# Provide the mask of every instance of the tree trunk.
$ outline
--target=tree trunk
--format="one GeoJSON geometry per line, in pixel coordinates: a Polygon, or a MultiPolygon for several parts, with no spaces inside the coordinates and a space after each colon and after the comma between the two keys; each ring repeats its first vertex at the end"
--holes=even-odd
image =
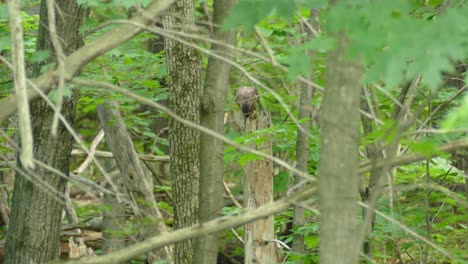
{"type": "MultiPolygon", "coordinates": [[[[199,131],[182,124],[171,119],[169,125],[170,130],[169,145],[171,162],[170,167],[172,178],[172,186],[174,201],[174,229],[191,226],[197,223],[198,217],[199,159],[199,131]]],[[[199,118],[201,84],[201,53],[192,48],[165,37],[165,47],[167,62],[167,66],[170,78],[170,85],[169,108],[180,117],[198,124],[199,118]]],[[[168,29],[191,33],[195,27],[194,20],[194,11],[193,0],[178,0],[169,9],[170,16],[164,17],[164,27],[168,29]]],[[[175,262],[191,264],[193,255],[193,245],[191,240],[175,244],[175,262]]]]}
{"type": "Polygon", "coordinates": [[[358,169],[359,165],[358,158],[359,124],[360,113],[359,108],[361,79],[362,71],[357,63],[349,60],[346,53],[346,37],[340,34],[337,38],[337,49],[328,55],[326,76],[327,86],[323,99],[320,119],[321,123],[321,151],[318,177],[320,206],[320,263],[327,264],[343,264],[356,263],[355,254],[356,249],[355,240],[357,236],[358,214],[358,209],[357,205],[359,176],[358,169]]]}
{"type": "MultiPolygon", "coordinates": [[[[162,220],[162,216],[156,204],[153,194],[153,186],[139,159],[130,136],[126,128],[125,123],[119,112],[119,105],[114,100],[97,106],[99,118],[106,135],[107,142],[114,156],[122,176],[123,186],[131,200],[131,206],[138,222],[141,233],[141,238],[146,239],[167,232],[164,222],[162,220]]],[[[159,260],[171,259],[172,256],[171,247],[167,247],[162,250],[157,251],[152,254],[149,254],[148,259],[150,263],[159,260]]]]}
{"type": "MultiPolygon", "coordinates": [[[[370,172],[370,176],[368,185],[361,192],[361,198],[364,204],[370,204],[370,199],[372,195],[375,190],[376,184],[383,173],[382,169],[373,168],[370,172]]],[[[375,161],[383,158],[383,152],[379,149],[380,141],[376,141],[366,145],[366,149],[367,157],[371,162],[375,163],[375,161]]],[[[374,228],[375,222],[375,215],[372,215],[371,223],[368,230],[365,231],[368,233],[366,240],[363,245],[363,251],[365,255],[372,259],[372,242],[370,238],[374,228]]],[[[372,119],[362,114],[361,118],[364,135],[370,135],[374,130],[372,122],[372,119]]],[[[370,106],[366,100],[371,100],[364,95],[365,99],[361,103],[361,108],[367,112],[371,112],[370,106]]],[[[363,208],[362,211],[363,218],[365,218],[366,214],[373,214],[373,212],[367,212],[368,209],[363,208]]]]}
{"type": "MultiPolygon", "coordinates": [[[[261,263],[277,263],[278,261],[276,253],[276,249],[274,227],[274,216],[271,216],[245,225],[244,230],[244,244],[245,254],[244,263],[248,264],[261,263]]],[[[244,188],[244,205],[246,209],[254,209],[273,202],[273,165],[271,161],[267,160],[254,160],[246,163],[245,167],[244,188]]],[[[256,111],[251,117],[245,117],[245,133],[249,134],[262,129],[270,127],[270,118],[265,109],[260,109],[259,114],[256,111]]],[[[265,152],[267,154],[272,155],[272,142],[270,137],[262,135],[269,138],[259,145],[253,144],[250,147],[256,150],[265,152]]]]}
{"type": "MultiPolygon", "coordinates": [[[[312,115],[314,109],[311,103],[314,88],[306,83],[302,83],[301,86],[299,103],[298,108],[298,119],[303,121],[297,129],[296,152],[296,168],[301,171],[308,172],[309,145],[309,134],[312,115]]],[[[293,206],[293,221],[294,229],[296,229],[304,226],[306,222],[305,217],[305,208],[301,206],[293,206]]],[[[295,233],[293,237],[292,246],[293,252],[301,253],[305,253],[304,235],[300,233],[295,233]]],[[[311,10],[309,22],[314,29],[318,32],[319,26],[318,19],[320,14],[320,10],[311,10]]],[[[307,33],[306,37],[300,40],[302,44],[309,40],[312,36],[310,31],[306,29],[306,25],[302,22],[300,31],[307,33]]],[[[295,184],[301,184],[305,180],[300,178],[297,174],[295,177],[295,184]]],[[[313,56],[313,53],[307,51],[306,56],[313,56]]],[[[311,73],[308,78],[311,79],[311,73]]]]}
{"type": "MultiPolygon", "coordinates": [[[[61,216],[65,200],[63,195],[65,190],[66,179],[37,165],[35,170],[27,172],[19,161],[14,187],[12,202],[12,210],[6,244],[6,256],[5,263],[45,263],[59,257],[60,230],[61,216]]],[[[49,108],[43,100],[37,99],[31,103],[31,120],[33,131],[33,154],[35,158],[67,175],[69,171],[69,162],[72,145],[72,137],[63,125],[59,125],[55,137],[51,136],[51,128],[54,111],[49,108]]],[[[66,55],[84,43],[79,36],[78,29],[81,24],[84,13],[73,0],[65,0],[54,3],[61,12],[56,11],[56,24],[58,37],[67,45],[62,48],[66,55]]],[[[46,0],[41,1],[39,29],[37,43],[37,50],[53,50],[48,29],[48,18],[46,0]]],[[[61,113],[69,123],[73,126],[75,115],[76,95],[64,100],[61,113]]],[[[36,77],[39,73],[42,65],[35,65],[34,71],[36,77]]]]}
{"type": "MultiPolygon", "coordinates": [[[[121,233],[116,231],[123,230],[125,225],[126,219],[126,208],[125,204],[118,200],[114,195],[108,194],[104,194],[103,204],[106,208],[103,213],[102,233],[103,241],[103,250],[104,254],[108,254],[118,250],[125,246],[125,237],[121,233]]],[[[109,173],[116,165],[116,161],[113,159],[104,159],[104,169],[109,173]]],[[[123,187],[121,174],[114,180],[117,187],[117,191],[123,193],[123,187]]],[[[106,187],[111,187],[108,183],[106,187]]]]}
{"type": "MultiPolygon", "coordinates": [[[[219,216],[224,205],[224,201],[223,196],[224,192],[223,185],[224,167],[223,156],[223,142],[205,134],[201,134],[200,141],[200,174],[199,203],[200,207],[199,218],[201,224],[219,216]]],[[[229,88],[229,80],[230,64],[222,61],[213,57],[210,57],[207,70],[203,96],[201,102],[201,125],[214,131],[220,134],[224,134],[224,115],[226,98],[229,88]]],[[[230,9],[234,4],[236,0],[214,0],[214,15],[213,22],[220,27],[215,27],[214,39],[229,45],[235,45],[235,31],[221,31],[221,26],[230,9]]],[[[198,241],[195,248],[194,263],[200,263],[213,264],[217,262],[218,246],[218,234],[201,237],[198,241]]],[[[222,46],[213,44],[211,49],[213,53],[221,54],[228,59],[232,59],[232,49],[222,46]]]]}

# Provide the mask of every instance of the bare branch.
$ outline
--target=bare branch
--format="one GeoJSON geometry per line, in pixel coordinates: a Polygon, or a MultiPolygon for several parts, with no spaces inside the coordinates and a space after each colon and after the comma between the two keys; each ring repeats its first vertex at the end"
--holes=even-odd
{"type": "Polygon", "coordinates": [[[278,64],[278,63],[274,55],[274,53],[270,46],[268,44],[267,40],[265,39],[257,26],[256,25],[254,29],[257,36],[259,38],[263,48],[264,48],[268,55],[270,59],[270,61],[273,66],[277,66],[278,64]]]}
{"type": "MultiPolygon", "coordinates": [[[[89,151],[89,153],[86,158],[84,162],[75,170],[72,172],[78,175],[84,172],[85,170],[89,165],[92,161],[94,156],[95,156],[96,149],[99,144],[104,137],[104,131],[101,129],[98,134],[94,139],[91,144],[89,151]]],[[[87,153],[82,152],[85,154],[87,153]]]]}
{"type": "Polygon", "coordinates": [[[65,56],[62,48],[60,44],[57,32],[55,11],[54,4],[54,0],[46,0],[49,31],[51,42],[53,47],[55,51],[57,64],[58,78],[58,87],[57,92],[56,107],[53,119],[51,131],[53,136],[56,136],[58,125],[59,115],[61,111],[63,100],[63,92],[65,83],[64,76],[64,60],[65,56]]]}
{"type": "Polygon", "coordinates": [[[11,32],[12,41],[13,73],[16,94],[17,98],[15,107],[18,107],[18,113],[20,133],[22,148],[20,155],[20,159],[23,165],[27,169],[32,169],[35,167],[33,161],[33,141],[29,107],[28,100],[28,92],[26,86],[26,77],[24,61],[24,48],[20,1],[18,0],[10,0],[8,5],[9,9],[11,32]]]}
{"type": "MultiPolygon", "coordinates": [[[[169,162],[170,160],[169,156],[162,156],[146,155],[140,154],[138,155],[139,159],[146,161],[163,162],[169,162]]],[[[112,158],[114,157],[112,153],[113,152],[95,150],[93,156],[103,158],[112,158]]],[[[91,156],[91,153],[86,153],[88,152],[78,149],[74,149],[71,154],[72,156],[79,157],[86,157],[91,156]]]]}

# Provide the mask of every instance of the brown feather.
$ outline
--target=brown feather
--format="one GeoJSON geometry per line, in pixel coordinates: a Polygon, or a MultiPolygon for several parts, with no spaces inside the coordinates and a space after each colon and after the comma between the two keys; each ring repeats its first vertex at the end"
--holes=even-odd
{"type": "Polygon", "coordinates": [[[237,89],[236,90],[235,97],[235,101],[239,106],[243,113],[245,117],[252,117],[258,106],[258,104],[259,98],[257,89],[253,87],[244,86],[237,89]]]}

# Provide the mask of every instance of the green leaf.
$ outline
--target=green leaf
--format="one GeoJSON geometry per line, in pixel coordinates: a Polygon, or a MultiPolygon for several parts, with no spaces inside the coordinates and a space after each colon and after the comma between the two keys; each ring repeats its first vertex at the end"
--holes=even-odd
{"type": "Polygon", "coordinates": [[[77,0],[77,3],[81,6],[88,7],[92,8],[90,7],[97,7],[101,4],[100,1],[94,0],[77,0]]]}
{"type": "Polygon", "coordinates": [[[327,0],[297,0],[296,2],[299,6],[310,9],[322,9],[326,7],[328,5],[329,1],[327,0]]]}
{"type": "Polygon", "coordinates": [[[248,34],[252,32],[255,25],[274,12],[280,17],[290,21],[294,18],[296,7],[294,0],[275,0],[273,1],[269,0],[240,0],[232,9],[224,24],[224,29],[230,29],[239,26],[243,26],[248,34]]]}
{"type": "Polygon", "coordinates": [[[0,39],[0,51],[9,50],[11,50],[11,40],[9,36],[1,36],[0,39]]]}
{"type": "Polygon", "coordinates": [[[230,29],[234,28],[238,26],[243,26],[247,34],[251,33],[255,25],[259,22],[271,12],[271,9],[265,9],[261,8],[264,1],[260,0],[241,0],[232,8],[230,13],[224,22],[224,29],[230,29]]]}
{"type": "Polygon", "coordinates": [[[36,51],[30,56],[29,60],[34,63],[35,62],[40,62],[44,61],[51,56],[51,52],[48,50],[38,50],[40,51],[36,51]]]}
{"type": "Polygon", "coordinates": [[[411,145],[411,149],[414,151],[422,154],[428,158],[429,158],[434,155],[440,153],[440,152],[438,149],[438,144],[431,142],[417,142],[419,143],[414,143],[411,145]]]}
{"type": "Polygon", "coordinates": [[[451,111],[447,116],[442,122],[441,126],[445,129],[467,128],[468,128],[468,94],[466,94],[463,101],[459,107],[451,111]]]}
{"type": "Polygon", "coordinates": [[[279,174],[274,177],[274,183],[273,187],[274,193],[276,193],[285,192],[288,188],[288,182],[289,176],[287,172],[281,171],[283,172],[277,173],[279,174]]]}
{"type": "Polygon", "coordinates": [[[449,8],[445,14],[436,19],[426,20],[414,14],[414,8],[407,0],[394,0],[354,1],[341,1],[325,14],[326,27],[328,32],[340,32],[346,34],[350,41],[349,54],[354,57],[360,57],[369,70],[366,74],[366,82],[372,82],[384,79],[387,87],[392,88],[421,74],[423,83],[430,88],[436,88],[442,84],[441,72],[448,72],[452,70],[452,62],[465,59],[467,52],[466,46],[468,31],[468,7],[449,8]]]}
{"type": "Polygon", "coordinates": [[[121,6],[119,7],[129,8],[137,5],[141,6],[145,6],[149,4],[150,0],[113,0],[112,3],[113,6],[121,6]]]}
{"type": "Polygon", "coordinates": [[[295,6],[294,0],[274,0],[276,1],[266,0],[269,2],[270,6],[273,6],[273,10],[281,17],[285,18],[288,21],[292,21],[296,8],[296,4],[295,6]]]}
{"type": "Polygon", "coordinates": [[[335,48],[336,44],[336,39],[331,37],[324,36],[320,36],[312,39],[304,44],[304,48],[310,50],[321,52],[326,52],[331,50],[335,48]]]}
{"type": "Polygon", "coordinates": [[[264,158],[257,155],[250,153],[248,153],[240,156],[238,161],[240,166],[244,166],[246,163],[250,161],[261,160],[264,158]]]}
{"type": "MultiPolygon", "coordinates": [[[[72,89],[70,89],[70,87],[65,86],[63,90],[63,97],[66,98],[70,98],[73,94],[72,89]]],[[[50,99],[54,102],[56,102],[57,98],[57,89],[50,91],[48,95],[50,99]]]]}
{"type": "Polygon", "coordinates": [[[297,78],[297,76],[302,75],[306,75],[311,72],[312,68],[312,64],[311,57],[307,55],[306,55],[304,51],[296,50],[295,50],[285,59],[285,63],[290,65],[289,67],[288,78],[289,80],[293,80],[297,78]]]}
{"type": "Polygon", "coordinates": [[[401,249],[406,251],[407,250],[412,246],[418,243],[415,242],[413,241],[409,242],[407,242],[402,244],[401,247],[401,249]]]}
{"type": "Polygon", "coordinates": [[[264,37],[268,37],[271,36],[274,31],[272,28],[266,28],[262,26],[259,26],[258,29],[260,32],[264,37]]]}
{"type": "Polygon", "coordinates": [[[6,21],[9,17],[8,6],[5,2],[5,4],[0,4],[0,19],[5,19],[6,21]]]}

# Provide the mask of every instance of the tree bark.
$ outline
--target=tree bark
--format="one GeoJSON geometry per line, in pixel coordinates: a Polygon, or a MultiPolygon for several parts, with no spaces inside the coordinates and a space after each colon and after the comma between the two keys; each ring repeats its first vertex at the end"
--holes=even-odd
{"type": "Polygon", "coordinates": [[[347,43],[345,35],[337,35],[337,49],[328,55],[326,76],[327,86],[323,99],[320,119],[321,123],[321,151],[318,177],[320,206],[320,263],[327,264],[356,263],[355,254],[356,248],[354,240],[357,236],[358,218],[358,209],[357,205],[359,176],[358,148],[359,134],[359,121],[360,115],[359,108],[361,79],[362,71],[359,64],[347,58],[346,49],[347,43]]]}
{"type": "MultiPolygon", "coordinates": [[[[169,123],[170,132],[169,139],[169,145],[171,162],[170,167],[172,178],[172,186],[174,202],[174,228],[178,229],[196,224],[198,219],[199,157],[199,131],[182,124],[171,119],[169,123]]],[[[165,47],[167,62],[167,66],[170,78],[170,85],[169,108],[180,117],[198,124],[200,119],[199,106],[202,81],[201,68],[201,52],[165,37],[165,47]]],[[[170,16],[165,16],[163,22],[165,28],[185,32],[192,32],[195,27],[193,0],[178,0],[169,9],[170,16]]],[[[175,244],[175,262],[191,264],[193,256],[193,241],[189,240],[175,244]]]]}
{"type": "MultiPolygon", "coordinates": [[[[314,88],[306,83],[302,83],[301,86],[298,108],[298,119],[303,121],[297,129],[296,150],[296,168],[301,171],[306,172],[308,171],[309,146],[309,133],[311,124],[311,120],[314,108],[311,103],[314,88]]],[[[305,217],[305,208],[297,205],[293,207],[293,223],[294,229],[296,229],[304,226],[306,222],[305,217]]],[[[304,235],[300,233],[295,233],[293,237],[292,246],[293,252],[301,253],[305,253],[304,235]]],[[[320,10],[311,10],[309,22],[312,27],[318,32],[319,26],[318,19],[320,14],[320,10]]],[[[301,39],[302,44],[309,40],[312,36],[309,30],[306,29],[305,23],[302,23],[300,28],[301,32],[306,32],[307,34],[305,38],[301,39]]],[[[300,185],[304,179],[301,179],[299,175],[295,175],[295,183],[300,185]]],[[[306,52],[306,56],[313,56],[313,52],[306,52]]],[[[311,74],[309,74],[309,79],[311,78],[311,74]]]]}
{"type": "MultiPolygon", "coordinates": [[[[108,254],[118,250],[124,248],[125,244],[124,235],[117,231],[123,230],[126,220],[126,208],[125,204],[118,200],[114,195],[108,194],[104,194],[103,203],[106,209],[103,213],[102,233],[103,241],[103,250],[104,254],[108,254]]],[[[104,162],[104,167],[107,173],[113,170],[114,167],[116,167],[116,161],[113,159],[105,159],[104,162]]],[[[123,193],[122,177],[115,177],[115,186],[117,186],[117,191],[123,193]]],[[[108,183],[106,187],[111,187],[108,183]]]]}
{"type": "MultiPolygon", "coordinates": [[[[45,263],[59,257],[60,228],[61,216],[65,201],[63,196],[67,179],[40,167],[28,172],[19,161],[15,181],[12,202],[12,210],[9,229],[7,235],[5,263],[45,263]]],[[[68,175],[70,154],[72,147],[72,137],[63,125],[59,125],[55,137],[51,137],[51,128],[54,111],[49,108],[42,99],[37,99],[31,103],[31,122],[33,130],[33,156],[44,163],[68,175]]],[[[62,11],[56,13],[57,36],[68,44],[62,48],[67,54],[79,47],[83,42],[78,33],[78,29],[82,22],[83,12],[74,0],[65,0],[56,2],[56,6],[62,11]]],[[[41,1],[39,30],[36,50],[53,50],[48,29],[48,16],[46,0],[41,1]]],[[[61,112],[68,122],[73,126],[75,115],[76,95],[64,101],[61,112]]],[[[35,77],[39,74],[42,65],[35,65],[34,70],[35,77]]]]}
{"type": "MultiPolygon", "coordinates": [[[[223,184],[224,168],[223,155],[224,151],[222,142],[206,134],[201,134],[200,141],[200,159],[199,216],[200,224],[220,216],[224,203],[223,195],[224,193],[223,184]]],[[[210,56],[205,79],[204,91],[201,102],[201,125],[223,135],[224,131],[224,115],[226,98],[229,88],[229,80],[230,64],[210,56]]],[[[214,0],[214,8],[213,21],[216,25],[214,33],[214,39],[229,45],[235,45],[235,39],[236,35],[235,31],[222,31],[221,26],[231,7],[235,4],[235,0],[214,0]]],[[[205,263],[207,264],[216,263],[219,245],[218,240],[218,233],[210,236],[206,236],[199,238],[196,244],[194,258],[194,263],[205,263]]],[[[232,49],[219,45],[213,44],[211,48],[212,52],[222,55],[229,59],[232,59],[233,53],[232,49]]]]}
{"type": "MultiPolygon", "coordinates": [[[[373,168],[370,172],[370,176],[368,184],[365,189],[361,191],[361,198],[363,202],[367,204],[370,203],[370,199],[376,185],[383,172],[382,169],[373,168]]],[[[379,146],[381,142],[377,141],[366,145],[367,158],[374,164],[376,160],[383,159],[383,153],[379,146]]],[[[367,230],[368,234],[367,240],[363,243],[363,251],[365,255],[372,259],[372,242],[369,237],[372,233],[374,228],[375,222],[375,215],[373,215],[371,221],[369,229],[367,230]]],[[[362,115],[361,118],[364,135],[370,135],[374,130],[372,122],[372,119],[366,116],[362,115]]],[[[370,105],[366,102],[365,98],[361,103],[361,108],[367,112],[371,112],[370,105]]],[[[363,208],[362,211],[363,218],[370,212],[366,212],[368,209],[363,208]]]]}
{"type": "MultiPolygon", "coordinates": [[[[271,216],[245,225],[244,230],[244,248],[245,254],[244,263],[248,264],[261,263],[277,263],[278,261],[276,253],[276,249],[274,227],[274,216],[271,216]]],[[[255,209],[263,205],[269,204],[273,202],[273,165],[271,161],[267,160],[255,160],[247,162],[245,166],[244,189],[244,205],[246,209],[255,209]]],[[[250,117],[246,117],[245,124],[245,133],[249,134],[262,129],[270,127],[270,118],[265,109],[259,109],[260,111],[256,112],[250,117]]],[[[269,155],[272,155],[272,141],[270,137],[259,145],[253,144],[250,147],[256,150],[264,152],[269,155]]],[[[262,136],[268,137],[266,134],[262,136]]]]}
{"type": "MultiPolygon", "coordinates": [[[[126,189],[128,194],[131,199],[131,206],[136,217],[139,223],[138,224],[141,232],[140,237],[146,239],[158,234],[167,232],[164,222],[162,220],[162,216],[156,204],[153,194],[153,186],[139,159],[130,136],[126,128],[125,123],[119,112],[119,105],[114,100],[97,106],[99,118],[106,135],[107,142],[114,156],[122,176],[123,184],[122,188],[126,189]]],[[[148,256],[149,263],[159,260],[171,260],[172,256],[172,251],[169,246],[148,256]]]]}

